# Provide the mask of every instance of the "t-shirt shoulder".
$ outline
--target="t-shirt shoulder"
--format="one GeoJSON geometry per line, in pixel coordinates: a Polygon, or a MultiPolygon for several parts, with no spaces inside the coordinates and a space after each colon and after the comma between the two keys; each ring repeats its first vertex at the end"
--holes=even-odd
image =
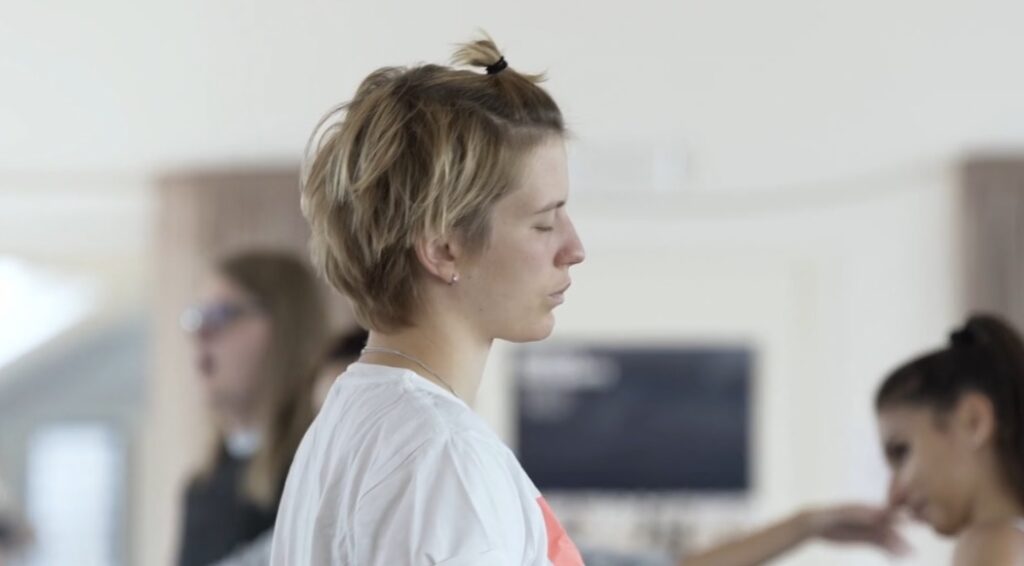
{"type": "Polygon", "coordinates": [[[470,444],[505,458],[512,454],[492,431],[483,424],[467,405],[437,385],[409,370],[366,364],[353,364],[333,388],[315,427],[326,443],[352,451],[350,458],[369,458],[374,469],[372,475],[378,477],[388,475],[420,449],[436,449],[448,442],[454,442],[453,446],[470,444]],[[356,437],[361,441],[354,445],[349,441],[356,437]]]}

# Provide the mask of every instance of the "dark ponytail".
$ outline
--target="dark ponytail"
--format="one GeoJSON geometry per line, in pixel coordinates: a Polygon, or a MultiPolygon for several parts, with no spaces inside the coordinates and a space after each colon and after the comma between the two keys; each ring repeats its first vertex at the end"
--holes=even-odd
{"type": "Polygon", "coordinates": [[[996,316],[979,314],[969,318],[965,325],[952,333],[948,344],[945,348],[926,354],[899,367],[886,378],[878,390],[875,403],[878,410],[900,405],[914,405],[932,408],[941,414],[951,410],[965,393],[972,392],[984,395],[991,401],[995,413],[997,450],[1007,476],[1018,493],[1018,497],[1024,504],[1024,342],[1011,325],[996,316]]]}

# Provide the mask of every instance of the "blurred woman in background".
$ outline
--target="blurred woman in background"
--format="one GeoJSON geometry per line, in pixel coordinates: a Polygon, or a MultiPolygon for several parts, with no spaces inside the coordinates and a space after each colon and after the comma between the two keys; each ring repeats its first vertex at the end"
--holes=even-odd
{"type": "Polygon", "coordinates": [[[890,505],[907,509],[914,518],[931,526],[938,534],[956,538],[954,565],[1006,566],[1024,564],[1024,343],[1017,331],[999,317],[976,314],[954,333],[946,346],[905,363],[886,378],[876,395],[876,408],[884,451],[892,473],[889,489],[890,505]]]}
{"type": "Polygon", "coordinates": [[[215,427],[215,442],[201,471],[191,480],[184,499],[184,526],[179,555],[180,566],[207,566],[260,537],[273,526],[285,476],[299,442],[314,416],[313,390],[326,334],[326,316],[315,278],[301,261],[282,252],[255,251],[232,256],[218,263],[206,281],[198,304],[182,314],[182,326],[194,337],[196,365],[215,427]]]}

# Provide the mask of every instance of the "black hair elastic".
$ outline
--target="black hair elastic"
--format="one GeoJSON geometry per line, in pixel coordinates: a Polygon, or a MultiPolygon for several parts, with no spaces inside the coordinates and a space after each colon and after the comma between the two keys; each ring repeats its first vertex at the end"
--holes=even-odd
{"type": "Polygon", "coordinates": [[[508,67],[507,60],[502,56],[498,61],[490,65],[485,68],[487,74],[492,75],[496,74],[502,71],[508,67]]]}

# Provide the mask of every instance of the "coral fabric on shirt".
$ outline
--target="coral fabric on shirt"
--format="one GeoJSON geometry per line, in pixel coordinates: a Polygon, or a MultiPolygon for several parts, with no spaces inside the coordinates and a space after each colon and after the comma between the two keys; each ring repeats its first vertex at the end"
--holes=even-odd
{"type": "Polygon", "coordinates": [[[541,508],[545,523],[548,542],[548,557],[554,566],[583,566],[583,560],[578,550],[563,528],[544,498],[542,496],[537,499],[538,506],[541,508]]]}

